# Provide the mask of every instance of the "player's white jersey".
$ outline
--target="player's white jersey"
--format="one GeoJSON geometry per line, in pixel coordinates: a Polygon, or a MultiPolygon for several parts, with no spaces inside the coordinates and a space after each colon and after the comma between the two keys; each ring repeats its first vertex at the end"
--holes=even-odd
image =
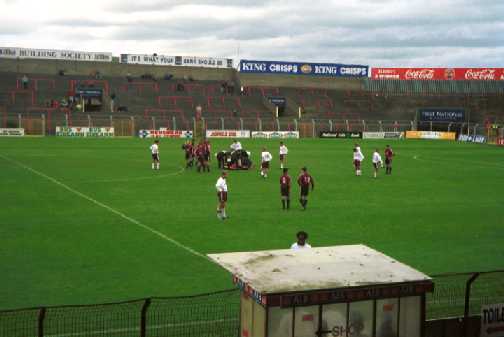
{"type": "Polygon", "coordinates": [[[216,188],[218,192],[227,192],[228,190],[227,181],[223,177],[219,177],[216,184],[216,188]]]}
{"type": "Polygon", "coordinates": [[[279,150],[279,154],[282,155],[287,155],[288,153],[288,149],[285,145],[281,145],[283,146],[280,146],[279,150]]]}
{"type": "Polygon", "coordinates": [[[152,144],[150,147],[151,153],[154,154],[159,154],[159,148],[157,144],[152,144]]]}
{"type": "Polygon", "coordinates": [[[307,243],[303,244],[305,245],[300,245],[296,242],[291,245],[291,249],[296,250],[308,249],[312,246],[307,243]]]}
{"type": "Polygon", "coordinates": [[[380,154],[378,152],[374,152],[373,155],[372,162],[376,164],[378,163],[382,163],[382,159],[380,154]]]}
{"type": "Polygon", "coordinates": [[[364,155],[359,151],[355,151],[357,152],[353,152],[353,159],[355,160],[362,161],[364,159],[364,155]]]}
{"type": "Polygon", "coordinates": [[[263,162],[267,162],[271,161],[273,157],[272,157],[271,153],[270,153],[266,151],[261,153],[261,161],[263,162]]]}
{"type": "Polygon", "coordinates": [[[237,142],[231,144],[230,148],[234,151],[241,150],[242,150],[242,146],[240,142],[237,141],[237,142]]]}

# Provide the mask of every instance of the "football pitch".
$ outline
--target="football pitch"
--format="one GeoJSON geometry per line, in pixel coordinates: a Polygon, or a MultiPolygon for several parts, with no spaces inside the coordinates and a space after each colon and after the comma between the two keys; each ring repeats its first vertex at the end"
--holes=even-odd
{"type": "MultiPolygon", "coordinates": [[[[150,140],[130,139],[75,139],[49,137],[45,138],[0,139],[0,309],[49,305],[101,303],[153,296],[190,295],[232,288],[231,276],[203,256],[208,253],[288,248],[295,240],[295,233],[302,229],[309,233],[309,243],[315,246],[326,246],[363,243],[429,274],[502,269],[504,258],[504,149],[493,146],[439,141],[385,140],[359,141],[364,153],[363,176],[355,178],[352,165],[353,141],[330,139],[285,140],[289,149],[288,166],[294,179],[302,166],[307,166],[315,181],[315,191],[310,194],[308,210],[302,211],[297,200],[300,189],[293,185],[291,211],[282,211],[279,192],[278,140],[242,140],[243,147],[252,152],[252,158],[257,168],[261,146],[266,146],[274,156],[269,179],[261,179],[257,169],[230,172],[228,179],[229,190],[228,220],[217,220],[215,183],[219,174],[214,156],[211,172],[198,174],[195,170],[184,170],[182,140],[162,139],[160,145],[161,171],[152,171],[150,167],[150,140]],[[371,153],[377,146],[381,153],[388,142],[396,153],[392,176],[385,176],[383,169],[376,180],[372,178],[371,153]]],[[[212,152],[228,148],[231,140],[212,140],[212,152]]]]}

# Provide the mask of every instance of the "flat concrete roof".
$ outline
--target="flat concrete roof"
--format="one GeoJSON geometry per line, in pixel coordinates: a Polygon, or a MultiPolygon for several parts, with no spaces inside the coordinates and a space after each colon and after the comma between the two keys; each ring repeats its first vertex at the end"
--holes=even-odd
{"type": "Polygon", "coordinates": [[[262,294],[273,293],[284,293],[300,291],[333,289],[399,283],[418,282],[431,280],[428,276],[380,252],[363,245],[346,245],[298,250],[291,249],[250,252],[243,252],[216,254],[208,254],[209,258],[236,276],[262,294]]]}

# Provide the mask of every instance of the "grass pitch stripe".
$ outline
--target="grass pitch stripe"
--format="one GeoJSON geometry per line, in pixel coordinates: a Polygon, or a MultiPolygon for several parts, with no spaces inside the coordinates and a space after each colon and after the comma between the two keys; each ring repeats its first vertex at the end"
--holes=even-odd
{"type": "Polygon", "coordinates": [[[168,236],[157,230],[150,227],[135,219],[130,217],[119,211],[91,197],[76,190],[54,178],[32,168],[20,162],[0,154],[0,157],[7,161],[19,166],[57,185],[82,198],[87,200],[96,205],[105,209],[129,222],[154,234],[178,247],[194,255],[209,260],[206,256],[168,236]]]}

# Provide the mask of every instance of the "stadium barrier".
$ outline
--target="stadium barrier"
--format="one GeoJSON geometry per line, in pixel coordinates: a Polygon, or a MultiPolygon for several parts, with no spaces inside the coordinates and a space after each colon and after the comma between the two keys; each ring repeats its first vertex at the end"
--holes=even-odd
{"type": "MultiPolygon", "coordinates": [[[[221,337],[239,336],[240,292],[237,288],[200,295],[180,297],[151,298],[106,304],[47,307],[0,311],[0,337],[12,337],[102,336],[109,335],[130,337],[161,336],[221,337]]],[[[434,292],[427,295],[427,316],[426,329],[428,337],[447,336],[461,337],[478,335],[482,306],[492,304],[504,303],[504,269],[498,271],[442,274],[432,276],[435,284],[434,292]]]]}
{"type": "MultiPolygon", "coordinates": [[[[249,130],[253,132],[299,132],[299,138],[318,138],[322,132],[326,133],[341,132],[358,132],[376,136],[384,133],[385,138],[394,137],[408,131],[419,130],[424,134],[438,134],[436,130],[453,134],[483,135],[487,133],[484,123],[470,125],[466,123],[450,123],[424,124],[406,120],[389,120],[333,119],[327,118],[321,119],[257,117],[202,117],[201,121],[204,130],[215,130],[219,132],[226,130],[238,132],[249,130]]],[[[45,113],[38,110],[24,113],[14,113],[0,112],[0,128],[23,128],[26,135],[56,135],[56,126],[67,127],[113,127],[115,137],[137,137],[140,130],[193,130],[197,123],[194,117],[187,118],[180,114],[172,115],[162,114],[158,116],[141,114],[103,114],[59,112],[45,113]]]]}

